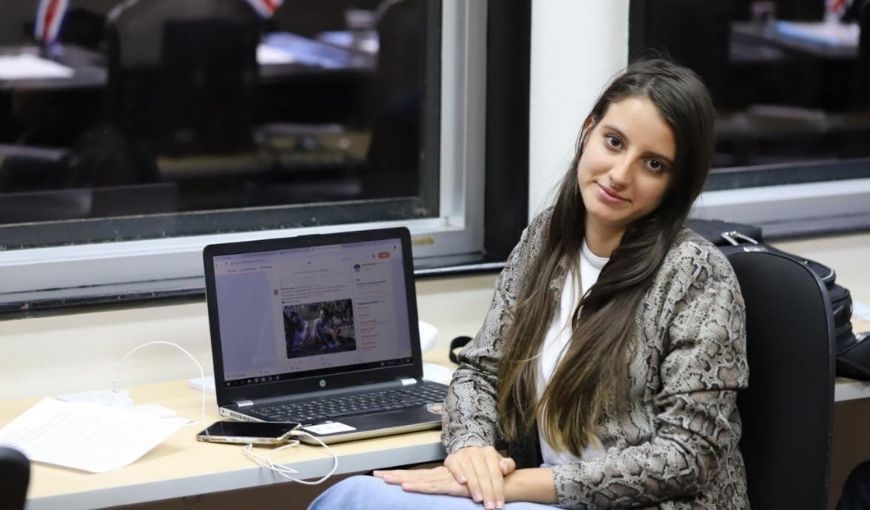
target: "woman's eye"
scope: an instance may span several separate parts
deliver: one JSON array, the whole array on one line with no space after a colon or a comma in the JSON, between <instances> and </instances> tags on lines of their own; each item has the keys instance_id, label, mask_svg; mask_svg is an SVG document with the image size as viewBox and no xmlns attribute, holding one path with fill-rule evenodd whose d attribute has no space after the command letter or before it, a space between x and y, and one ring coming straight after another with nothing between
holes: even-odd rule
<instances>
[{"instance_id":1,"label":"woman's eye","mask_svg":"<svg viewBox=\"0 0 870 510\"><path fill-rule=\"evenodd\" d=\"M605 137L607 145L612 148L617 148L621 147L622 143L620 139L617 136L613 135L606 135Z\"/></svg>"},{"instance_id":2,"label":"woman's eye","mask_svg":"<svg viewBox=\"0 0 870 510\"><path fill-rule=\"evenodd\" d=\"M663 163L660 161L655 159L651 159L648 163L649 168L654 171L657 172L663 171L665 167Z\"/></svg>"}]
</instances>

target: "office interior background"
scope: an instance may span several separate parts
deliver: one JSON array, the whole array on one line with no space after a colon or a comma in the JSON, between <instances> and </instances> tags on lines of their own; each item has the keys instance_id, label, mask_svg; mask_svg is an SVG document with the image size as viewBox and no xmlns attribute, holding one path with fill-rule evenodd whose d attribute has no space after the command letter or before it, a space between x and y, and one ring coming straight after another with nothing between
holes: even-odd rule
<instances>
[{"instance_id":1,"label":"office interior background","mask_svg":"<svg viewBox=\"0 0 870 510\"><path fill-rule=\"evenodd\" d=\"M4 398L51 392L69 383L55 373L69 358L68 337L47 338L61 322L77 324L79 308L65 309L68 319L39 319L65 305L124 303L128 308L100 327L128 333L148 322L176 323L183 332L201 321L200 310L181 307L161 317L146 306L202 298L201 247L211 242L397 224L411 227L419 271L467 271L498 266L530 216L545 206L571 158L579 127L603 84L631 59L653 47L697 71L709 85L719 114L714 172L695 215L759 224L771 240L865 232L870 228L870 37L867 8L827 13L825 0L527 0L506 6L483 0L287 0L270 20L259 19L243 0L175 0L142 0L126 10L115 0L71 0L57 47L40 47L31 39L37 1L1 0L0 55L40 54L74 71L59 79L0 80L0 291L0 305L10 319L25 317L3 341L10 370L4 370ZM78 339L82 353L110 366L132 338ZM790 38L782 27L827 20L835 27L824 41ZM186 364L171 362L159 368L143 368L134 379L184 377ZM12 383L24 373L42 373L42 379L26 389ZM49 346L39 365L13 361ZM859 269L837 268L843 276Z\"/></svg>"}]
</instances>

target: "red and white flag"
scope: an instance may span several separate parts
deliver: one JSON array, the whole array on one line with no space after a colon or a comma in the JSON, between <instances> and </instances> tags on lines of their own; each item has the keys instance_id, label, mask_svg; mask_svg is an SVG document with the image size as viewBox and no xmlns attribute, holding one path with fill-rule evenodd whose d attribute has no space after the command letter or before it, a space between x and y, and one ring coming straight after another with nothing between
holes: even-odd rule
<instances>
[{"instance_id":1,"label":"red and white flag","mask_svg":"<svg viewBox=\"0 0 870 510\"><path fill-rule=\"evenodd\" d=\"M283 0L246 0L258 13L263 18L271 18L283 2Z\"/></svg>"},{"instance_id":2,"label":"red and white flag","mask_svg":"<svg viewBox=\"0 0 870 510\"><path fill-rule=\"evenodd\" d=\"M38 6L34 31L34 36L36 40L45 45L49 45L57 41L62 22L66 12L68 4L68 0L40 0Z\"/></svg>"},{"instance_id":3,"label":"red and white flag","mask_svg":"<svg viewBox=\"0 0 870 510\"><path fill-rule=\"evenodd\" d=\"M827 10L830 14L837 16L841 16L847 7L850 2L847 0L827 0L826 4Z\"/></svg>"}]
</instances>

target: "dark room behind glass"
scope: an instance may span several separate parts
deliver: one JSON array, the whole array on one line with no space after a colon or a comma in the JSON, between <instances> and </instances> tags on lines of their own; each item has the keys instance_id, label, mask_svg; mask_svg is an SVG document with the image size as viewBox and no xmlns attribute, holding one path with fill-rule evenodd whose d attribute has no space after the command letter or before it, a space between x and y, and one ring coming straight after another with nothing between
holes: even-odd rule
<instances>
[{"instance_id":1,"label":"dark room behind glass","mask_svg":"<svg viewBox=\"0 0 870 510\"><path fill-rule=\"evenodd\" d=\"M714 97L718 112L717 127L718 135L713 174L708 190L865 177L870 176L870 49L870 11L863 0L827 3L823 0L792 0L770 1L744 0L631 0L630 49L635 55L651 47L696 70L706 81Z\"/></svg>"},{"instance_id":2,"label":"dark room behind glass","mask_svg":"<svg viewBox=\"0 0 870 510\"><path fill-rule=\"evenodd\" d=\"M8 63L23 56L60 68L61 76L4 77L0 72L0 228L17 235L4 235L3 248L170 236L367 221L438 217L438 127L440 2L425 0L313 0L284 2L273 16L264 19L244 0L208 0L70 1L56 45L39 48L32 38L37 1L4 2L0 31L0 54Z\"/></svg>"}]
</instances>

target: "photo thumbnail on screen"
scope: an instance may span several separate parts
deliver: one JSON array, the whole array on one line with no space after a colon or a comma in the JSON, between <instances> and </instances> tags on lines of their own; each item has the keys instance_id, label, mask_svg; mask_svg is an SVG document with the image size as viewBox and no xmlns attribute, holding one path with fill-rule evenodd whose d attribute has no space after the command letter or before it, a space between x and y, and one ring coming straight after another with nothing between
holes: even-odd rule
<instances>
[{"instance_id":1,"label":"photo thumbnail on screen","mask_svg":"<svg viewBox=\"0 0 870 510\"><path fill-rule=\"evenodd\" d=\"M352 299L347 299L300 304L283 305L283 318L287 359L358 350L354 328Z\"/></svg>"}]
</instances>

